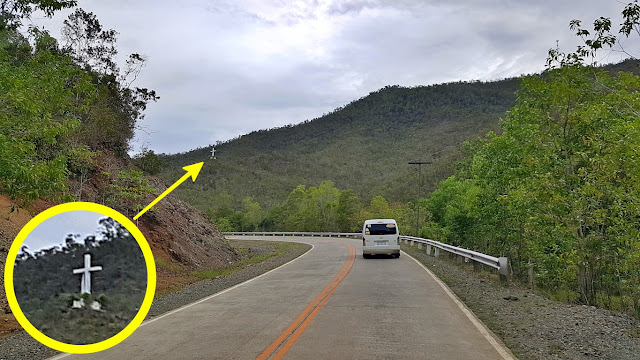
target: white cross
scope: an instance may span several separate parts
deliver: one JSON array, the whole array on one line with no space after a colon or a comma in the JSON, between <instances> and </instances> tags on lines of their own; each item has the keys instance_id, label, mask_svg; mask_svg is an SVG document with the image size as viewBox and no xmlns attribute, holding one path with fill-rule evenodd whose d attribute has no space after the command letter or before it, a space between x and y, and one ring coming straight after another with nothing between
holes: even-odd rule
<instances>
[{"instance_id":1,"label":"white cross","mask_svg":"<svg viewBox=\"0 0 640 360\"><path fill-rule=\"evenodd\" d=\"M211 158L215 159L215 148L212 147L211 154Z\"/></svg>"},{"instance_id":2,"label":"white cross","mask_svg":"<svg viewBox=\"0 0 640 360\"><path fill-rule=\"evenodd\" d=\"M91 254L84 254L84 268L77 269L73 269L73 274L82 274L81 285L81 294L86 293L91 294L91 271L98 271L102 270L102 266L97 266L91 267Z\"/></svg>"}]
</instances>

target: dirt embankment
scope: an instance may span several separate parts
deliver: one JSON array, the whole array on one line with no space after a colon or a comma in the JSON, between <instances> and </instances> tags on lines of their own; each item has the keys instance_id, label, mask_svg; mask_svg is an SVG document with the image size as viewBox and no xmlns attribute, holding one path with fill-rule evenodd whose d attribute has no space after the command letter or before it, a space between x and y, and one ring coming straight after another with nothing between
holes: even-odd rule
<instances>
[{"instance_id":1,"label":"dirt embankment","mask_svg":"<svg viewBox=\"0 0 640 360\"><path fill-rule=\"evenodd\" d=\"M11 208L16 205L6 196L0 195L0 267L2 270L2 275L0 278L0 337L6 335L20 327L11 312L7 302L7 298L4 289L4 271L7 254L14 239L20 230L32 217L30 213L23 209L15 208Z\"/></svg>"},{"instance_id":2,"label":"dirt embankment","mask_svg":"<svg viewBox=\"0 0 640 360\"><path fill-rule=\"evenodd\" d=\"M214 225L195 209L189 205L171 196L168 196L161 201L149 212L140 217L139 227L149 243L157 264L158 278L157 291L163 292L170 287L193 281L184 274L203 269L214 269L223 268L240 258L233 248L228 245L222 234ZM154 180L154 187L159 188L159 192L164 191L166 187L161 184L159 180Z\"/></svg>"},{"instance_id":3,"label":"dirt embankment","mask_svg":"<svg viewBox=\"0 0 640 360\"><path fill-rule=\"evenodd\" d=\"M185 274L198 270L222 268L239 259L239 255L226 241L218 229L197 210L169 194L139 219L136 223L148 242L156 260L157 270L157 291L162 292L170 288L194 281ZM10 212L17 205L7 197L0 195L0 263L3 275L7 254L14 239L25 224L34 216L57 203L36 201L30 210L18 208ZM100 202L101 189L108 185L102 173L116 173L127 168L126 163L111 156L103 155L98 160L99 164L93 175L81 183L74 181L69 183L70 192L76 195L81 201ZM6 299L3 276L0 280L2 288L0 295L0 337L20 328L11 314ZM151 186L157 191L140 202L145 205L150 202L168 187L158 178L148 177ZM190 186L187 182L181 186Z\"/></svg>"}]
</instances>

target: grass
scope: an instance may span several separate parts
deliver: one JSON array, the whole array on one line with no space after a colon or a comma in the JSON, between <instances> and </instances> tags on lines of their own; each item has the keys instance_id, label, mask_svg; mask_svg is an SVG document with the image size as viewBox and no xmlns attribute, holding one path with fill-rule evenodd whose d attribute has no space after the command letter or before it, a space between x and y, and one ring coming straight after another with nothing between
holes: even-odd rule
<instances>
[{"instance_id":1,"label":"grass","mask_svg":"<svg viewBox=\"0 0 640 360\"><path fill-rule=\"evenodd\" d=\"M156 258L155 260L156 266L170 271L176 273L178 273L182 271L181 267L178 265L167 260L163 258Z\"/></svg>"},{"instance_id":2,"label":"grass","mask_svg":"<svg viewBox=\"0 0 640 360\"><path fill-rule=\"evenodd\" d=\"M284 256L290 252L302 247L302 244L285 242L257 242L258 247L270 247L267 253L252 254L252 248L247 246L247 241L229 241L230 245L243 257L241 259L233 263L228 267L220 269L209 269L193 272L190 275L200 279L210 279L217 278L229 275L250 265L260 263L272 258Z\"/></svg>"}]
</instances>

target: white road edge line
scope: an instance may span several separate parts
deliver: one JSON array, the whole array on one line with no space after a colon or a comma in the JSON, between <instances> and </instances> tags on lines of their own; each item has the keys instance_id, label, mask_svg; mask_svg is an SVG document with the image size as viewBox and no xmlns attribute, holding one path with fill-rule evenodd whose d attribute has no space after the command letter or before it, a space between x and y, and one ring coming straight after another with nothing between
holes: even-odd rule
<instances>
[{"instance_id":1,"label":"white road edge line","mask_svg":"<svg viewBox=\"0 0 640 360\"><path fill-rule=\"evenodd\" d=\"M461 310L474 325L485 338L496 350L500 354L504 360L518 360L496 337L476 315L453 293L451 289L430 270L416 259L403 251L401 252L414 261L428 273L442 288L457 305Z\"/></svg>"},{"instance_id":2,"label":"white road edge line","mask_svg":"<svg viewBox=\"0 0 640 360\"><path fill-rule=\"evenodd\" d=\"M290 261L255 277L211 295L189 304L183 306L153 318L149 320L144 321L140 324L138 328L154 322L158 320L176 313L180 311L211 299L258 279L287 265L301 258L309 253L314 250L315 246L312 244L304 243L311 246L311 249L310 249L301 255ZM74 354L67 353L63 353L47 359L48 360L56 360L61 359Z\"/></svg>"}]
</instances>

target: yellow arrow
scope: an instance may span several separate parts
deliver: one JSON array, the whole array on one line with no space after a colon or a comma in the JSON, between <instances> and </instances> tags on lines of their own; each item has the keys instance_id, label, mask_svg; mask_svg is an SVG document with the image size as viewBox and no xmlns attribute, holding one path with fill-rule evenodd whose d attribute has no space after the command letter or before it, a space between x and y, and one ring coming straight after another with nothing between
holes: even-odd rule
<instances>
[{"instance_id":1,"label":"yellow arrow","mask_svg":"<svg viewBox=\"0 0 640 360\"><path fill-rule=\"evenodd\" d=\"M204 162L193 164L182 168L188 172L166 190L146 207L136 215L133 219L136 220L158 202L172 191L183 182L191 176L194 183L195 181L204 163Z\"/></svg>"}]
</instances>

